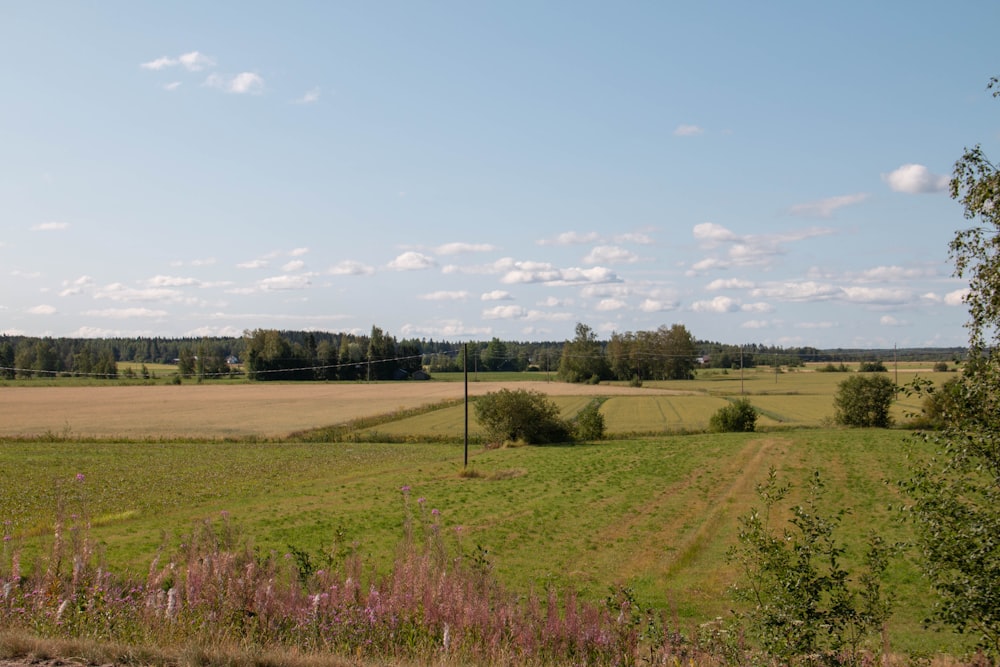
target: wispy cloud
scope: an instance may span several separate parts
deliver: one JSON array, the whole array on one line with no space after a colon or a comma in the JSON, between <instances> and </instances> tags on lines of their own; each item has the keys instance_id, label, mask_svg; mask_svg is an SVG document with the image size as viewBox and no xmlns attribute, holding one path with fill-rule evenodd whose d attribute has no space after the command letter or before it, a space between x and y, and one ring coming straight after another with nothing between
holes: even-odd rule
<instances>
[{"instance_id":1,"label":"wispy cloud","mask_svg":"<svg viewBox=\"0 0 1000 667\"><path fill-rule=\"evenodd\" d=\"M586 244L595 242L601 237L595 232L588 232L584 233L573 231L558 234L554 238L538 240L538 245L543 245L564 246Z\"/></svg>"},{"instance_id":2,"label":"wispy cloud","mask_svg":"<svg viewBox=\"0 0 1000 667\"><path fill-rule=\"evenodd\" d=\"M583 259L584 264L612 264L633 263L640 259L634 253L618 246L601 245L594 248Z\"/></svg>"},{"instance_id":3,"label":"wispy cloud","mask_svg":"<svg viewBox=\"0 0 1000 667\"><path fill-rule=\"evenodd\" d=\"M482 301L489 301L510 300L514 297L508 292L503 290L494 290L489 292L483 293L480 297Z\"/></svg>"},{"instance_id":4,"label":"wispy cloud","mask_svg":"<svg viewBox=\"0 0 1000 667\"><path fill-rule=\"evenodd\" d=\"M830 218L838 209L863 202L870 196L866 193L857 193L826 198L821 200L795 205L788 210L792 215L810 217Z\"/></svg>"},{"instance_id":5,"label":"wispy cloud","mask_svg":"<svg viewBox=\"0 0 1000 667\"><path fill-rule=\"evenodd\" d=\"M181 55L177 57L172 57L164 56L148 62L140 64L140 68L151 70L161 70L176 66L181 66L190 71L198 71L215 66L215 61L211 58L197 51L193 51Z\"/></svg>"},{"instance_id":6,"label":"wispy cloud","mask_svg":"<svg viewBox=\"0 0 1000 667\"><path fill-rule=\"evenodd\" d=\"M470 253L492 252L497 249L495 245L484 243L473 243L453 242L437 246L433 251L439 255L452 255Z\"/></svg>"},{"instance_id":7,"label":"wispy cloud","mask_svg":"<svg viewBox=\"0 0 1000 667\"><path fill-rule=\"evenodd\" d=\"M125 308L117 309L113 308L111 309L89 310L82 313L86 316L101 317L113 319L152 318L159 318L168 316L167 311L159 309L137 308Z\"/></svg>"},{"instance_id":8,"label":"wispy cloud","mask_svg":"<svg viewBox=\"0 0 1000 667\"><path fill-rule=\"evenodd\" d=\"M30 227L30 231L63 231L70 228L70 223L64 222L57 222L53 221L51 222L47 222L35 224Z\"/></svg>"},{"instance_id":9,"label":"wispy cloud","mask_svg":"<svg viewBox=\"0 0 1000 667\"><path fill-rule=\"evenodd\" d=\"M293 100L293 103L303 105L312 104L320 100L320 88L317 86L304 93L300 98Z\"/></svg>"},{"instance_id":10,"label":"wispy cloud","mask_svg":"<svg viewBox=\"0 0 1000 667\"><path fill-rule=\"evenodd\" d=\"M264 291L276 291L299 290L307 289L311 284L310 276L302 275L281 275L263 279L258 282L258 287Z\"/></svg>"},{"instance_id":11,"label":"wispy cloud","mask_svg":"<svg viewBox=\"0 0 1000 667\"><path fill-rule=\"evenodd\" d=\"M215 73L209 75L203 84L208 87L218 89L228 93L237 94L261 94L264 90L265 85L262 77L255 73L251 72L244 72L234 75L226 75Z\"/></svg>"},{"instance_id":12,"label":"wispy cloud","mask_svg":"<svg viewBox=\"0 0 1000 667\"><path fill-rule=\"evenodd\" d=\"M893 191L910 194L935 193L947 191L950 180L947 175L934 174L924 165L911 163L903 165L891 172L880 175L882 179Z\"/></svg>"},{"instance_id":13,"label":"wispy cloud","mask_svg":"<svg viewBox=\"0 0 1000 667\"><path fill-rule=\"evenodd\" d=\"M51 315L57 312L56 308L50 305L46 304L42 304L40 305L34 306L27 309L27 313L35 315Z\"/></svg>"},{"instance_id":14,"label":"wispy cloud","mask_svg":"<svg viewBox=\"0 0 1000 667\"><path fill-rule=\"evenodd\" d=\"M774 258L786 253L785 244L834 233L833 229L817 227L778 234L760 235L739 235L716 223L706 222L694 226L693 235L704 249L713 250L722 247L727 248L722 255L716 254L693 263L686 275L693 276L712 270L736 267L767 266L773 263Z\"/></svg>"},{"instance_id":15,"label":"wispy cloud","mask_svg":"<svg viewBox=\"0 0 1000 667\"><path fill-rule=\"evenodd\" d=\"M469 295L469 292L462 290L458 291L437 291L420 295L417 297L423 300L434 301L462 301L468 299Z\"/></svg>"},{"instance_id":16,"label":"wispy cloud","mask_svg":"<svg viewBox=\"0 0 1000 667\"><path fill-rule=\"evenodd\" d=\"M376 272L374 268L361 262L350 260L345 260L329 268L326 272L330 275L370 275Z\"/></svg>"},{"instance_id":17,"label":"wispy cloud","mask_svg":"<svg viewBox=\"0 0 1000 667\"><path fill-rule=\"evenodd\" d=\"M682 124L676 127L673 133L676 136L687 137L700 135L704 133L704 129L698 125L690 124Z\"/></svg>"},{"instance_id":18,"label":"wispy cloud","mask_svg":"<svg viewBox=\"0 0 1000 667\"><path fill-rule=\"evenodd\" d=\"M269 261L266 259L260 258L258 259L250 260L243 262L237 264L236 267L243 269L258 269L267 267L269 265Z\"/></svg>"}]
</instances>

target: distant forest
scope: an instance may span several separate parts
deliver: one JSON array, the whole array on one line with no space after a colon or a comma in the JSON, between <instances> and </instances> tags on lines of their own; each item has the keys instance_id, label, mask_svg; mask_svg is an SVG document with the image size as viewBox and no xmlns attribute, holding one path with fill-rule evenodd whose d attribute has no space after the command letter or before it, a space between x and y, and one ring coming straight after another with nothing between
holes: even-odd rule
<instances>
[{"instance_id":1,"label":"distant forest","mask_svg":"<svg viewBox=\"0 0 1000 667\"><path fill-rule=\"evenodd\" d=\"M430 373L463 371L467 348L469 372L516 371L557 372L565 356L573 351L573 341L522 342L497 340L459 342L417 338L399 339L374 326L369 335L308 331L253 330L240 337L173 338L159 337L117 338L65 338L0 335L0 379L52 376L87 376L113 379L122 376L150 375L143 364L176 364L178 377L208 378L243 374L254 380L380 380L409 378L419 371ZM698 367L729 368L768 366L798 367L808 362L909 361L959 361L965 357L966 348L830 349L773 346L754 343L737 345L691 339L682 355ZM622 349L622 341L642 341L646 332L613 336L610 341L595 340L593 355L639 355L637 350ZM614 379L628 380L629 363L611 364ZM128 362L127 371L119 371L119 362ZM641 354L656 356L656 349Z\"/></svg>"}]
</instances>

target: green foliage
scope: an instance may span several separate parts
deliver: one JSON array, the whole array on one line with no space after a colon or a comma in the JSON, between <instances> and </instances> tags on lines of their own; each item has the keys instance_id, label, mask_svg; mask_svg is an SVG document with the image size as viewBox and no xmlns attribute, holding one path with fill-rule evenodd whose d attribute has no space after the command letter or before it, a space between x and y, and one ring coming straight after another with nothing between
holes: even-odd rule
<instances>
[{"instance_id":1,"label":"green foliage","mask_svg":"<svg viewBox=\"0 0 1000 667\"><path fill-rule=\"evenodd\" d=\"M751 432L755 430L758 411L747 398L742 398L725 405L713 414L710 420L710 430L714 432Z\"/></svg>"},{"instance_id":2,"label":"green foliage","mask_svg":"<svg viewBox=\"0 0 1000 667\"><path fill-rule=\"evenodd\" d=\"M834 401L836 411L835 418L836 422L843 425L855 427L870 427L887 428L893 424L890 409L897 392L897 388L890 378L884 375L854 375L840 383Z\"/></svg>"},{"instance_id":3,"label":"green foliage","mask_svg":"<svg viewBox=\"0 0 1000 667\"><path fill-rule=\"evenodd\" d=\"M826 372L830 373L837 372L841 372L846 373L852 370L843 363L840 363L837 367L832 363L827 363L825 366L817 368L817 372Z\"/></svg>"},{"instance_id":4,"label":"green foliage","mask_svg":"<svg viewBox=\"0 0 1000 667\"><path fill-rule=\"evenodd\" d=\"M965 298L970 313L969 330L970 352L962 374L924 402L943 426L940 432L922 434L922 438L934 445L938 453L929 459L914 459L910 478L901 485L913 499L911 514L916 524L923 569L939 597L932 619L961 633L971 631L994 661L1000 654L1000 453L1000 315L1000 173L979 146L967 150L955 165L950 194L963 205L966 219L977 221L972 227L956 232L949 247L957 278L968 278L970 289ZM998 89L998 78L992 78L987 89Z\"/></svg>"},{"instance_id":5,"label":"green foliage","mask_svg":"<svg viewBox=\"0 0 1000 667\"><path fill-rule=\"evenodd\" d=\"M590 327L582 323L578 323L575 330L576 334L574 340L565 343L559 365L558 376L568 382L591 382L609 378L610 374L604 350L595 333Z\"/></svg>"},{"instance_id":6,"label":"green foliage","mask_svg":"<svg viewBox=\"0 0 1000 667\"><path fill-rule=\"evenodd\" d=\"M787 664L805 656L836 664L860 664L863 644L877 634L891 614L892 600L882 589L882 580L894 549L873 533L869 539L864 568L853 576L843 563L847 550L835 535L846 512L843 508L829 517L822 514L820 504L825 486L818 471L810 479L805 503L791 508L790 525L779 532L770 526L771 515L790 492L789 484L779 484L773 467L766 482L757 486L757 494L764 507L740 518L739 543L728 554L741 570L741 582L732 589L733 596L749 605L741 617L751 635L767 653Z\"/></svg>"},{"instance_id":7,"label":"green foliage","mask_svg":"<svg viewBox=\"0 0 1000 667\"><path fill-rule=\"evenodd\" d=\"M604 415L600 411L600 407L604 399L596 399L592 401L577 414L572 423L573 434L575 439L589 441L604 439L606 430Z\"/></svg>"},{"instance_id":8,"label":"green foliage","mask_svg":"<svg viewBox=\"0 0 1000 667\"><path fill-rule=\"evenodd\" d=\"M881 373L888 372L884 364L881 360L876 360L874 361L864 361L859 364L858 372L866 373L883 372Z\"/></svg>"},{"instance_id":9,"label":"green foliage","mask_svg":"<svg viewBox=\"0 0 1000 667\"><path fill-rule=\"evenodd\" d=\"M572 437L570 425L560 418L559 407L543 393L538 391L501 389L495 392L489 392L475 401L475 413L480 426L484 429L486 442L496 446L509 442L524 442L530 444L544 444L570 441Z\"/></svg>"}]
</instances>

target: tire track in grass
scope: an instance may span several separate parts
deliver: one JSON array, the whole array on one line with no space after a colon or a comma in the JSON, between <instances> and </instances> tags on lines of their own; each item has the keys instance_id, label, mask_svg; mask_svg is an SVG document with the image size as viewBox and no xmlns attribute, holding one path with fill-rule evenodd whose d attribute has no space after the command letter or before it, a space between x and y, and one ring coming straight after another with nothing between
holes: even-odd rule
<instances>
[{"instance_id":1,"label":"tire track in grass","mask_svg":"<svg viewBox=\"0 0 1000 667\"><path fill-rule=\"evenodd\" d=\"M624 579L636 577L650 578L662 581L676 577L692 564L717 535L721 527L731 515L735 499L751 494L753 486L763 478L769 458L788 441L779 439L755 439L747 442L738 455L724 458L721 469L710 471L693 471L687 479L666 489L644 505L637 507L631 517L613 526L600 538L610 543L629 537L634 537L633 547L626 553L618 553L613 568ZM666 520L658 526L651 528L661 518ZM706 492L705 484L712 487Z\"/></svg>"}]
</instances>

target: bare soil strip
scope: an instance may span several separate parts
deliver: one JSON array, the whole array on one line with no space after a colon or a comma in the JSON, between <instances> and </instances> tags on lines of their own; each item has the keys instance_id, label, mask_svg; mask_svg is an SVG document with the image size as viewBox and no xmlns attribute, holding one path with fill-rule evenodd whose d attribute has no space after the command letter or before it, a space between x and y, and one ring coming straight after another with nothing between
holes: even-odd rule
<instances>
[{"instance_id":1,"label":"bare soil strip","mask_svg":"<svg viewBox=\"0 0 1000 667\"><path fill-rule=\"evenodd\" d=\"M58 436L138 439L179 437L212 439L231 437L281 437L295 431L324 426L464 397L463 383L444 382L330 384L312 383L282 384L254 383L234 385L154 385L63 387L0 387L0 436L38 436L50 433ZM582 385L543 381L535 382L469 382L469 395L476 396L503 388L533 390L557 396L664 395L683 393L670 390L607 385Z\"/></svg>"}]
</instances>

